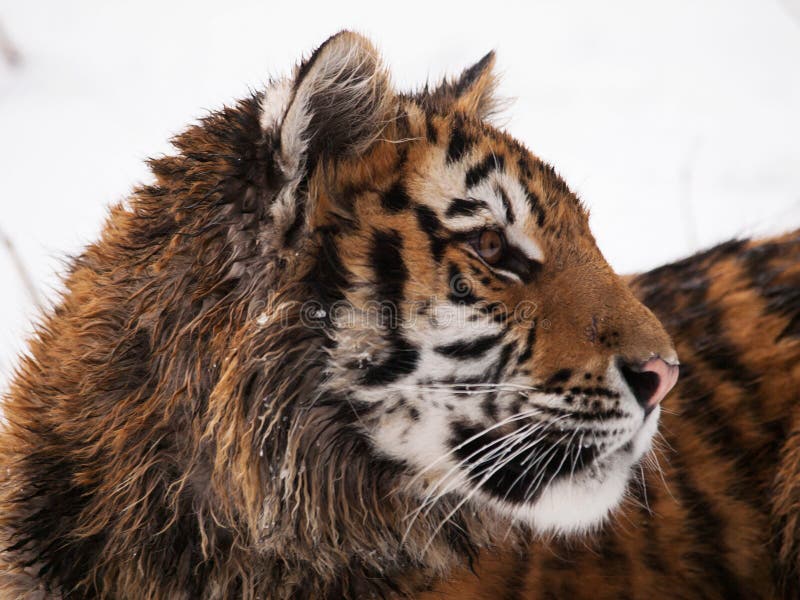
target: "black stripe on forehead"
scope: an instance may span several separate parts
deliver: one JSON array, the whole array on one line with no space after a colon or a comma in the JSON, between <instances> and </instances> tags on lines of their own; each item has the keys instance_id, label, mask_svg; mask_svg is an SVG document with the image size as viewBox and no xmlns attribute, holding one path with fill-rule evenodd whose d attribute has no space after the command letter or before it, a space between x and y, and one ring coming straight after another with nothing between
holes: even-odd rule
<instances>
[{"instance_id":1,"label":"black stripe on forehead","mask_svg":"<svg viewBox=\"0 0 800 600\"><path fill-rule=\"evenodd\" d=\"M436 125L433 120L433 116L427 113L426 118L426 131L427 139L429 143L434 145L438 144L438 131Z\"/></svg>"},{"instance_id":2,"label":"black stripe on forehead","mask_svg":"<svg viewBox=\"0 0 800 600\"><path fill-rule=\"evenodd\" d=\"M475 187L492 172L496 170L503 171L505 164L504 156L491 153L479 163L468 170L465 179L465 184L467 188Z\"/></svg>"},{"instance_id":3,"label":"black stripe on forehead","mask_svg":"<svg viewBox=\"0 0 800 600\"><path fill-rule=\"evenodd\" d=\"M445 217L472 216L480 210L483 209L488 209L486 202L472 198L454 198L446 210Z\"/></svg>"},{"instance_id":4,"label":"black stripe on forehead","mask_svg":"<svg viewBox=\"0 0 800 600\"><path fill-rule=\"evenodd\" d=\"M529 190L526 193L526 198L530 207L531 212L536 219L537 224L540 228L544 225L545 215L542 205L537 195Z\"/></svg>"},{"instance_id":5,"label":"black stripe on forehead","mask_svg":"<svg viewBox=\"0 0 800 600\"><path fill-rule=\"evenodd\" d=\"M464 131L464 124L462 119L456 119L453 124L447 152L447 162L450 163L459 161L469 149L474 142L470 136Z\"/></svg>"},{"instance_id":6,"label":"black stripe on forehead","mask_svg":"<svg viewBox=\"0 0 800 600\"><path fill-rule=\"evenodd\" d=\"M495 188L496 192L500 197L505 211L507 224L512 225L515 221L515 215L508 195L506 191L502 186L498 184Z\"/></svg>"}]
</instances>

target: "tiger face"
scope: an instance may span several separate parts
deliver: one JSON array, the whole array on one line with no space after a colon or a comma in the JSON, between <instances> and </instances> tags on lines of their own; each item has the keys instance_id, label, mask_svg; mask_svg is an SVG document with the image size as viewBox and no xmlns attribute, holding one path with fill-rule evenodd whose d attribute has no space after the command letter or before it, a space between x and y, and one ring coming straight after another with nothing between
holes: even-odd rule
<instances>
[{"instance_id":1,"label":"tiger face","mask_svg":"<svg viewBox=\"0 0 800 600\"><path fill-rule=\"evenodd\" d=\"M603 258L590 231L586 209L552 169L487 120L495 107L491 53L456 79L412 95L395 93L373 47L360 36L345 32L331 38L289 79L274 82L263 98L262 128L278 152L283 181L271 208L281 256L307 252L316 256L306 281L320 292L303 307L308 327L323 330L328 340L324 388L351 408L372 453L402 465L406 475L402 490L417 496L419 514L444 497L457 498L456 506L491 507L542 531L574 531L597 525L621 499L633 466L648 450L659 420L659 403L676 382L677 358L670 339L652 313L639 302Z\"/></svg>"}]
</instances>

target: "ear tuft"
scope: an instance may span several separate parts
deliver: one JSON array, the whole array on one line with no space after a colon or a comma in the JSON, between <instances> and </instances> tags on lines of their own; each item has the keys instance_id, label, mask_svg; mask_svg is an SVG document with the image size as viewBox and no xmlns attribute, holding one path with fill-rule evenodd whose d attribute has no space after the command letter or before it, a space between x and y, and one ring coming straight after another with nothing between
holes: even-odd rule
<instances>
[{"instance_id":1,"label":"ear tuft","mask_svg":"<svg viewBox=\"0 0 800 600\"><path fill-rule=\"evenodd\" d=\"M377 50L364 36L348 31L343 31L328 39L296 71L287 108L280 122L280 155L285 174L291 178L314 165L322 157L356 155L365 151L380 135L395 108L395 96L391 89L388 73L382 64Z\"/></svg>"},{"instance_id":2,"label":"ear tuft","mask_svg":"<svg viewBox=\"0 0 800 600\"><path fill-rule=\"evenodd\" d=\"M496 98L495 93L498 82L494 69L496 59L494 51L490 51L476 63L463 71L459 77L453 80L445 80L434 90L427 93L437 105L445 107L449 110L453 110L476 116L481 119L489 119L498 112L502 103Z\"/></svg>"}]
</instances>

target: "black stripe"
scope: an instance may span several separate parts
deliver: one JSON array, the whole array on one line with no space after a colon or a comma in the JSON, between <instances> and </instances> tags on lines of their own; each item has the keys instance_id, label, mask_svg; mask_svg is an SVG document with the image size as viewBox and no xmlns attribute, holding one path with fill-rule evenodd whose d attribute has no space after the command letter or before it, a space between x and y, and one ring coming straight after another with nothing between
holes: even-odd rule
<instances>
[{"instance_id":1,"label":"black stripe","mask_svg":"<svg viewBox=\"0 0 800 600\"><path fill-rule=\"evenodd\" d=\"M466 216L471 216L480 210L487 208L487 204L483 201L470 198L464 199L460 198L456 198L452 200L445 213L447 217Z\"/></svg>"},{"instance_id":2,"label":"black stripe","mask_svg":"<svg viewBox=\"0 0 800 600\"><path fill-rule=\"evenodd\" d=\"M494 381L499 382L516 345L512 343L506 343L503 347L499 358L495 367L495 372Z\"/></svg>"},{"instance_id":3,"label":"black stripe","mask_svg":"<svg viewBox=\"0 0 800 600\"><path fill-rule=\"evenodd\" d=\"M530 546L525 544L523 551L519 554L515 554L512 568L508 579L505 583L505 589L501 600L522 600L527 597L527 589L526 582L528 570L531 561Z\"/></svg>"},{"instance_id":4,"label":"black stripe","mask_svg":"<svg viewBox=\"0 0 800 600\"><path fill-rule=\"evenodd\" d=\"M499 416L496 401L497 393L488 393L481 403L481 409L484 415L489 419L493 421L497 421Z\"/></svg>"},{"instance_id":5,"label":"black stripe","mask_svg":"<svg viewBox=\"0 0 800 600\"><path fill-rule=\"evenodd\" d=\"M395 332L389 336L392 343L389 355L383 363L371 366L366 370L362 378L362 384L369 386L385 385L393 382L415 370L419 360L419 350Z\"/></svg>"},{"instance_id":6,"label":"black stripe","mask_svg":"<svg viewBox=\"0 0 800 600\"><path fill-rule=\"evenodd\" d=\"M543 227L545 219L545 215L540 201L537 195L529 190L526 190L526 198L530 207L531 212L535 217L537 222L537 226Z\"/></svg>"},{"instance_id":7,"label":"black stripe","mask_svg":"<svg viewBox=\"0 0 800 600\"><path fill-rule=\"evenodd\" d=\"M402 256L403 240L398 231L378 231L374 233L370 256L376 284L376 294L382 307L387 307L393 313L388 324L388 333L387 340L390 344L389 356L383 363L369 366L362 378L362 384L372 386L390 383L405 375L414 371L419 360L419 349L401 336L398 329L401 303L403 299L404 284L408 277L408 271Z\"/></svg>"},{"instance_id":8,"label":"black stripe","mask_svg":"<svg viewBox=\"0 0 800 600\"><path fill-rule=\"evenodd\" d=\"M440 346L435 346L434 351L447 357L461 360L470 359L474 359L482 357L486 352L492 348L503 338L504 333L494 335L481 337L470 340L463 340Z\"/></svg>"},{"instance_id":9,"label":"black stripe","mask_svg":"<svg viewBox=\"0 0 800 600\"><path fill-rule=\"evenodd\" d=\"M498 361L494 366L494 370L491 379L492 383L500 383L506 367L516 345L512 342L504 345L501 351ZM487 395L482 404L482 408L485 414L490 418L497 420L497 414L496 401L498 394L497 388L493 388Z\"/></svg>"},{"instance_id":10,"label":"black stripe","mask_svg":"<svg viewBox=\"0 0 800 600\"><path fill-rule=\"evenodd\" d=\"M519 157L517 163L519 169L524 178L528 180L532 180L532 170L530 165L528 156L526 148L519 147L520 152L522 153Z\"/></svg>"},{"instance_id":11,"label":"black stripe","mask_svg":"<svg viewBox=\"0 0 800 600\"><path fill-rule=\"evenodd\" d=\"M641 490L639 501L639 506L641 513L641 525L643 534L641 538L645 544L641 554L644 565L650 570L660 574L667 574L668 566L664 558L664 554L659 537L658 518L655 509L659 499L660 488L658 479L653 477L653 484L645 480L633 486L634 490Z\"/></svg>"},{"instance_id":12,"label":"black stripe","mask_svg":"<svg viewBox=\"0 0 800 600\"><path fill-rule=\"evenodd\" d=\"M515 215L513 209L511 205L510 200L506 191L502 186L498 185L497 184L496 189L498 194L500 195L502 203L503 203L506 215L506 220L508 224L513 224L515 221Z\"/></svg>"},{"instance_id":13,"label":"black stripe","mask_svg":"<svg viewBox=\"0 0 800 600\"><path fill-rule=\"evenodd\" d=\"M447 163L455 162L461 159L468 149L472 142L465 133L463 123L460 119L456 119L453 125L447 152Z\"/></svg>"},{"instance_id":14,"label":"black stripe","mask_svg":"<svg viewBox=\"0 0 800 600\"><path fill-rule=\"evenodd\" d=\"M530 325L525 344L525 350L518 356L517 364L521 364L527 361L531 358L536 340L536 323L534 320Z\"/></svg>"},{"instance_id":15,"label":"black stripe","mask_svg":"<svg viewBox=\"0 0 800 600\"><path fill-rule=\"evenodd\" d=\"M494 170L503 170L505 163L503 155L498 156L494 154L489 154L479 163L468 170L466 174L465 181L466 187L469 188L476 186Z\"/></svg>"},{"instance_id":16,"label":"black stripe","mask_svg":"<svg viewBox=\"0 0 800 600\"><path fill-rule=\"evenodd\" d=\"M762 243L746 250L739 258L745 266L755 288L766 302L765 311L770 314L775 314L789 320L775 340L776 342L788 337L800 337L800 288L797 278L786 280L787 263L796 262L800 240L800 234L793 238L771 243Z\"/></svg>"},{"instance_id":17,"label":"black stripe","mask_svg":"<svg viewBox=\"0 0 800 600\"><path fill-rule=\"evenodd\" d=\"M501 302L489 302L482 306L475 307L484 315L488 316L495 322L501 325L505 324L509 317L508 311L506 309L505 305Z\"/></svg>"},{"instance_id":18,"label":"black stripe","mask_svg":"<svg viewBox=\"0 0 800 600\"><path fill-rule=\"evenodd\" d=\"M694 536L693 548L683 555L697 569L704 573L704 579L720 592L721 597L733 600L753 597L742 589L733 572L725 561L726 548L720 546L724 537L724 533L729 527L718 513L715 503L693 484L688 478L689 468L684 462L680 452L675 452L671 458L675 473L676 492L682 506L687 512L686 526L684 530Z\"/></svg>"},{"instance_id":19,"label":"black stripe","mask_svg":"<svg viewBox=\"0 0 800 600\"><path fill-rule=\"evenodd\" d=\"M746 438L731 423L732 419L714 400L714 391L703 385L690 363L682 363L680 367L680 371L677 397L683 400L679 410L682 418L695 423L704 434L703 439L706 445L710 446L715 455L729 462L733 470L742 475L739 481L748 483L726 491L734 498L745 501L757 510L761 510L762 496L757 483L762 481L767 474L758 463L751 458L756 452L746 450L748 446Z\"/></svg>"},{"instance_id":20,"label":"black stripe","mask_svg":"<svg viewBox=\"0 0 800 600\"><path fill-rule=\"evenodd\" d=\"M426 117L426 122L427 138L429 143L433 145L438 145L438 132L435 124L433 121L433 116L429 114Z\"/></svg>"},{"instance_id":21,"label":"black stripe","mask_svg":"<svg viewBox=\"0 0 800 600\"><path fill-rule=\"evenodd\" d=\"M428 237L432 255L437 263L441 261L447 245L447 240L440 235L441 229L441 222L433 210L426 206L418 205L415 209L416 216L419 227Z\"/></svg>"},{"instance_id":22,"label":"black stripe","mask_svg":"<svg viewBox=\"0 0 800 600\"><path fill-rule=\"evenodd\" d=\"M410 203L410 199L403 184L399 181L394 183L390 189L381 196L381 204L383 208L391 212L398 212L409 207Z\"/></svg>"},{"instance_id":23,"label":"black stripe","mask_svg":"<svg viewBox=\"0 0 800 600\"><path fill-rule=\"evenodd\" d=\"M448 294L448 299L455 304L462 304L471 305L476 304L482 300L473 293L469 280L463 275L458 267L455 263L449 263L449 286L450 290Z\"/></svg>"},{"instance_id":24,"label":"black stripe","mask_svg":"<svg viewBox=\"0 0 800 600\"><path fill-rule=\"evenodd\" d=\"M603 572L614 585L615 589L615 599L620 600L631 600L630 590L631 568L629 557L619 542L617 530L608 526L603 532L602 538L597 545L602 563Z\"/></svg>"},{"instance_id":25,"label":"black stripe","mask_svg":"<svg viewBox=\"0 0 800 600\"><path fill-rule=\"evenodd\" d=\"M378 231L374 233L370 257L375 279L378 298L380 302L392 305L395 309L399 308L403 298L404 285L409 273L402 257L403 239L396 230L390 231Z\"/></svg>"},{"instance_id":26,"label":"black stripe","mask_svg":"<svg viewBox=\"0 0 800 600\"><path fill-rule=\"evenodd\" d=\"M693 285L705 275L709 264L718 262L725 257L739 254L746 242L742 240L732 240L705 251L686 258L654 269L634 278L633 283L642 290L640 296L645 305L661 314L657 315L662 321L669 322L669 317L676 305L678 295L686 293L692 289Z\"/></svg>"},{"instance_id":27,"label":"black stripe","mask_svg":"<svg viewBox=\"0 0 800 600\"><path fill-rule=\"evenodd\" d=\"M344 299L343 290L347 288L349 284L347 271L340 258L336 241L337 229L333 227L322 227L318 230L320 237L319 248L315 264L304 280L316 293L326 309L333 303Z\"/></svg>"},{"instance_id":28,"label":"black stripe","mask_svg":"<svg viewBox=\"0 0 800 600\"><path fill-rule=\"evenodd\" d=\"M572 377L572 370L565 368L559 370L555 373L547 380L546 385L551 386L566 382L568 380Z\"/></svg>"}]
</instances>

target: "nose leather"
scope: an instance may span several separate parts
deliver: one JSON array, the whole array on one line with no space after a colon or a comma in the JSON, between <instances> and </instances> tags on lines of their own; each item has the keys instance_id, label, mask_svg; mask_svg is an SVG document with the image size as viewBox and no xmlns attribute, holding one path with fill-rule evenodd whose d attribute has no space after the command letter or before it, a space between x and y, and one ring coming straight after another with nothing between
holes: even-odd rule
<instances>
[{"instance_id":1,"label":"nose leather","mask_svg":"<svg viewBox=\"0 0 800 600\"><path fill-rule=\"evenodd\" d=\"M650 398L647 402L647 408L652 409L662 401L677 382L679 372L679 368L677 364L670 364L659 357L654 357L645 362L641 367L641 372L651 372L656 374L659 378L658 385Z\"/></svg>"}]
</instances>

